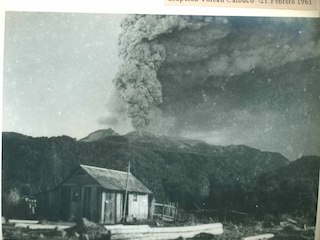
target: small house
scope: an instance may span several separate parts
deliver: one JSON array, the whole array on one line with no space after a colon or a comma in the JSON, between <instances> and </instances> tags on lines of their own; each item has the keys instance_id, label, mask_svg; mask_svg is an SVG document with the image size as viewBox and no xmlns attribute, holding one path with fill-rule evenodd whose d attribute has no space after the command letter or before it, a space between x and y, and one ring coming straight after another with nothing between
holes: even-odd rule
<instances>
[{"instance_id":1,"label":"small house","mask_svg":"<svg viewBox=\"0 0 320 240\"><path fill-rule=\"evenodd\" d=\"M59 187L57 192L59 204L59 215L61 220L75 220L84 217L92 221L104 224L114 224L122 221L125 211L125 217L126 221L143 220L148 219L149 211L149 196L152 192L135 177L131 173L86 165L80 165L80 167L69 176ZM125 198L127 192L127 202Z\"/></svg>"}]
</instances>

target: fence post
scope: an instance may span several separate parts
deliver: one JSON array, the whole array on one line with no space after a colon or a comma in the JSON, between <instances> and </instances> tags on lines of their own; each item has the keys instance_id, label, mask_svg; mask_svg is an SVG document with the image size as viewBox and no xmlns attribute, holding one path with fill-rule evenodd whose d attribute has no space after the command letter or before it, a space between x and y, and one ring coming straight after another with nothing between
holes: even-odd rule
<instances>
[{"instance_id":1,"label":"fence post","mask_svg":"<svg viewBox=\"0 0 320 240\"><path fill-rule=\"evenodd\" d=\"M178 221L177 220L177 217L178 213L177 215L178 211L178 209L179 208L175 207L174 212L174 222Z\"/></svg>"},{"instance_id":2,"label":"fence post","mask_svg":"<svg viewBox=\"0 0 320 240\"><path fill-rule=\"evenodd\" d=\"M317 208L316 217L316 221L315 238L313 239L318 240L320 239L320 172L319 170L319 176L318 191Z\"/></svg>"},{"instance_id":3,"label":"fence post","mask_svg":"<svg viewBox=\"0 0 320 240\"><path fill-rule=\"evenodd\" d=\"M155 199L153 198L151 202L150 211L150 220L153 220L153 218L155 210Z\"/></svg>"},{"instance_id":4,"label":"fence post","mask_svg":"<svg viewBox=\"0 0 320 240\"><path fill-rule=\"evenodd\" d=\"M164 209L164 202L162 205L162 211L161 218L163 221Z\"/></svg>"}]
</instances>

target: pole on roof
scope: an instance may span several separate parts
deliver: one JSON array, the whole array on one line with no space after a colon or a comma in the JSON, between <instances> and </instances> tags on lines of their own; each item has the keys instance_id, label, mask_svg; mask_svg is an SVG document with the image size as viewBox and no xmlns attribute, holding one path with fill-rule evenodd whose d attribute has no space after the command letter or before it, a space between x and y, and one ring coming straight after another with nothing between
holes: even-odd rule
<instances>
[{"instance_id":1,"label":"pole on roof","mask_svg":"<svg viewBox=\"0 0 320 240\"><path fill-rule=\"evenodd\" d=\"M316 221L315 238L315 240L320 240L320 170L319 173L319 178L318 195L317 210Z\"/></svg>"},{"instance_id":2,"label":"pole on roof","mask_svg":"<svg viewBox=\"0 0 320 240\"><path fill-rule=\"evenodd\" d=\"M126 215L126 211L128 202L128 191L129 185L130 169L130 162L129 160L128 167L127 175L126 186L125 197L125 201L123 207L123 212L122 210L123 214L122 221L125 222Z\"/></svg>"}]
</instances>

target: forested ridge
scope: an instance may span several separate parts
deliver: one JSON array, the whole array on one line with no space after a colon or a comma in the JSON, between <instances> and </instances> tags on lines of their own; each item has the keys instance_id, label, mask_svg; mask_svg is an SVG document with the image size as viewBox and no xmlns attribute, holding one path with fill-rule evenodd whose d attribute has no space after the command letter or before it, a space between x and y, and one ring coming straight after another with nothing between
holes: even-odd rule
<instances>
[{"instance_id":1,"label":"forested ridge","mask_svg":"<svg viewBox=\"0 0 320 240\"><path fill-rule=\"evenodd\" d=\"M108 130L97 131L99 137L84 138L79 141L66 136L48 138L44 137L35 138L15 133L3 132L3 161L2 169L4 214L15 214L9 211L19 199L26 195L35 195L53 188L63 181L79 164L85 164L125 171L130 160L132 173L146 185L152 192L157 201L179 203L179 207L190 210L201 208L205 210L234 210L248 213L251 217L260 217L270 214L301 214L313 220L316 209L316 202L320 156L306 156L291 162L279 153L267 152L241 145L219 146L213 146L201 141L154 135L147 132L133 132L123 136L117 135Z\"/></svg>"}]
</instances>

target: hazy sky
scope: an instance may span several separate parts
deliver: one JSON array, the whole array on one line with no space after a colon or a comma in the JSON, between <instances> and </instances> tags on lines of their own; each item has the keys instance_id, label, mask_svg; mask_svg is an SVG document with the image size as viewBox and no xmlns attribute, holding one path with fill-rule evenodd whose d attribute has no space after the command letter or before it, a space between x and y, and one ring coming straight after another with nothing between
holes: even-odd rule
<instances>
[{"instance_id":1,"label":"hazy sky","mask_svg":"<svg viewBox=\"0 0 320 240\"><path fill-rule=\"evenodd\" d=\"M113 88L112 80L118 68L119 62L117 54L118 37L122 16L103 14L40 13L7 12L6 17L5 36L4 79L4 93L3 130L16 132L33 136L47 136L68 135L76 138L80 138L102 127L98 122L99 118L105 117L108 113L107 103ZM123 132L129 130L124 128Z\"/></svg>"},{"instance_id":2,"label":"hazy sky","mask_svg":"<svg viewBox=\"0 0 320 240\"><path fill-rule=\"evenodd\" d=\"M214 20L200 29L179 31L169 36L163 36L160 41L165 46L167 54L164 67L157 72L161 82L164 101L161 108L167 117L173 117L173 127L178 134L193 138L202 139L213 144L243 144L266 150L279 152L291 159L295 159L302 155L320 154L320 19L297 19L239 18L231 18Z\"/></svg>"},{"instance_id":3,"label":"hazy sky","mask_svg":"<svg viewBox=\"0 0 320 240\"><path fill-rule=\"evenodd\" d=\"M265 150L279 152L293 160L302 155L320 154L320 40L319 21L304 19L222 18L155 17L147 16L127 21L122 25L126 31L119 46L120 23L124 16L104 14L35 13L9 12L6 16L4 72L3 130L17 132L32 136L52 136L67 135L79 139L98 129L111 127L121 135L133 130L124 108L124 103L119 98L112 81L119 72L126 87L122 95L130 101L132 92L144 106L150 90L164 101L150 111L151 123L147 130L157 133L200 139L218 145L243 144ZM137 76L144 85L133 84L131 76ZM148 67L160 63L155 76ZM127 59L119 59L118 54L119 48ZM145 67L135 70L136 62ZM122 62L128 67L120 68Z\"/></svg>"},{"instance_id":4,"label":"hazy sky","mask_svg":"<svg viewBox=\"0 0 320 240\"><path fill-rule=\"evenodd\" d=\"M140 124L146 122L146 111L151 115L150 131L163 133L203 140L216 145L243 144L265 150L279 152L291 159L295 159L303 155L320 154L320 19L227 17L175 16L132 16L122 25L125 32L121 36L120 47L124 65L117 79L117 85L131 113L133 122ZM149 109L149 105L158 105L158 108ZM163 101L159 104L160 96Z\"/></svg>"}]
</instances>

